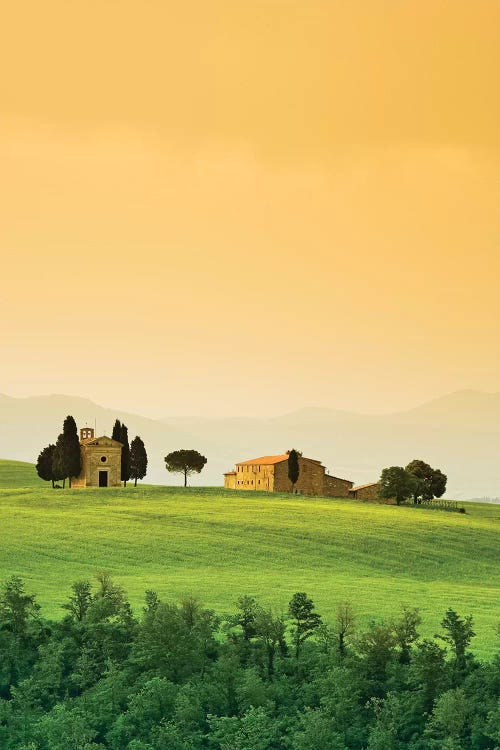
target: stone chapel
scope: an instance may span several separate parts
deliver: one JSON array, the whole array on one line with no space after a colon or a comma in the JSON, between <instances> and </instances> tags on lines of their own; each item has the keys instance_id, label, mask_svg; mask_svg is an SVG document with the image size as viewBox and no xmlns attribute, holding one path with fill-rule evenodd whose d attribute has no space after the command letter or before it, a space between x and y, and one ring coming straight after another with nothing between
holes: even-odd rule
<instances>
[{"instance_id":1,"label":"stone chapel","mask_svg":"<svg viewBox=\"0 0 500 750\"><path fill-rule=\"evenodd\" d=\"M121 487L121 461L122 443L106 436L95 437L93 428L85 427L80 430L80 444L82 469L79 476L71 479L71 488L98 487Z\"/></svg>"}]
</instances>

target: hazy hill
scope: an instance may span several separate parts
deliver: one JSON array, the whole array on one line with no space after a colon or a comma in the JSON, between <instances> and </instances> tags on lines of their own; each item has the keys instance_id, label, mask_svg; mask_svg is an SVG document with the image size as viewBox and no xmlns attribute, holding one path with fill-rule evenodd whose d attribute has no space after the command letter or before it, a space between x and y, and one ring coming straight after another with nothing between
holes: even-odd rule
<instances>
[{"instance_id":1,"label":"hazy hill","mask_svg":"<svg viewBox=\"0 0 500 750\"><path fill-rule=\"evenodd\" d=\"M207 467L199 477L193 478L193 484L222 484L222 473L240 459L297 448L313 457L321 459L330 472L360 483L377 479L383 467L390 464L404 464L414 458L422 458L443 469L450 479L447 496L460 498L500 495L500 395L462 391L432 401L409 411L379 416L356 414L328 409L310 408L267 419L242 417L218 419L190 417L155 420L99 406L86 399L58 395L20 399L0 395L0 457L34 462L40 448L56 438L66 414L73 414L79 425L98 423L96 432L110 434L116 416L127 423L130 437L140 433L146 443L150 459L149 481L160 483L179 483L181 478L165 473L163 458L168 451L183 447L195 447L208 457Z\"/></svg>"}]
</instances>

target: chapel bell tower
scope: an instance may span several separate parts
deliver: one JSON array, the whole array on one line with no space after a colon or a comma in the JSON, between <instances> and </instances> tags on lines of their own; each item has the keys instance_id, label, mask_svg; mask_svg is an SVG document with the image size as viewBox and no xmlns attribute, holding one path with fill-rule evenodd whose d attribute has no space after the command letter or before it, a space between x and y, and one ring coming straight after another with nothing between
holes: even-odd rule
<instances>
[{"instance_id":1,"label":"chapel bell tower","mask_svg":"<svg viewBox=\"0 0 500 750\"><path fill-rule=\"evenodd\" d=\"M81 441L94 438L94 428L89 427L85 427L80 429L80 441Z\"/></svg>"}]
</instances>

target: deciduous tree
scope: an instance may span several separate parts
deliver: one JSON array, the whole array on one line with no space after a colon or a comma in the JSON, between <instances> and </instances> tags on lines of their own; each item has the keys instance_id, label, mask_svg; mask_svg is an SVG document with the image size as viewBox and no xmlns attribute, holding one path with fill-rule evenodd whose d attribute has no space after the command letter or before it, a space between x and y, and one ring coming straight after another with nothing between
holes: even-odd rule
<instances>
[{"instance_id":1,"label":"deciduous tree","mask_svg":"<svg viewBox=\"0 0 500 750\"><path fill-rule=\"evenodd\" d=\"M449 644L454 652L455 663L459 673L466 669L466 650L475 634L473 627L473 619L471 615L461 618L456 611L450 608L446 612L444 618L441 623L441 627L445 630L445 635L438 635L437 637Z\"/></svg>"},{"instance_id":2,"label":"deciduous tree","mask_svg":"<svg viewBox=\"0 0 500 750\"><path fill-rule=\"evenodd\" d=\"M68 610L73 618L79 622L83 621L89 609L92 601L91 583L86 580L73 583L71 587L72 591L68 602L62 604L62 608Z\"/></svg>"},{"instance_id":3,"label":"deciduous tree","mask_svg":"<svg viewBox=\"0 0 500 750\"><path fill-rule=\"evenodd\" d=\"M415 486L415 478L407 471L403 467L393 466L383 469L380 480L380 488L379 493L380 497L387 499L396 499L397 506L409 499L413 494Z\"/></svg>"},{"instance_id":4,"label":"deciduous tree","mask_svg":"<svg viewBox=\"0 0 500 750\"><path fill-rule=\"evenodd\" d=\"M447 478L439 469L434 469L427 463L419 459L415 459L406 466L406 471L412 475L415 479L413 491L413 499L415 504L419 503L423 500L430 500L436 497L441 497L444 493L446 488Z\"/></svg>"},{"instance_id":5,"label":"deciduous tree","mask_svg":"<svg viewBox=\"0 0 500 750\"><path fill-rule=\"evenodd\" d=\"M14 634L20 636L24 635L26 630L29 619L35 616L39 610L35 595L27 594L24 587L24 581L18 576L14 575L5 582L0 591L0 621L7 625Z\"/></svg>"},{"instance_id":6,"label":"deciduous tree","mask_svg":"<svg viewBox=\"0 0 500 750\"><path fill-rule=\"evenodd\" d=\"M339 603L336 614L336 628L338 636L338 645L340 656L343 657L345 653L346 644L345 646L346 638L353 632L355 625L355 618L353 606L349 601L344 601Z\"/></svg>"},{"instance_id":7,"label":"deciduous tree","mask_svg":"<svg viewBox=\"0 0 500 750\"><path fill-rule=\"evenodd\" d=\"M395 621L393 626L396 642L400 649L400 663L407 664L410 662L410 651L411 647L417 640L419 636L418 628L421 623L421 617L417 608L403 607L400 618Z\"/></svg>"},{"instance_id":8,"label":"deciduous tree","mask_svg":"<svg viewBox=\"0 0 500 750\"><path fill-rule=\"evenodd\" d=\"M303 592L297 592L292 598L289 604L289 613L293 619L294 624L293 629L293 639L295 647L296 658L298 658L301 646L306 640L312 636L314 632L321 624L321 616L314 611L314 602Z\"/></svg>"}]
</instances>

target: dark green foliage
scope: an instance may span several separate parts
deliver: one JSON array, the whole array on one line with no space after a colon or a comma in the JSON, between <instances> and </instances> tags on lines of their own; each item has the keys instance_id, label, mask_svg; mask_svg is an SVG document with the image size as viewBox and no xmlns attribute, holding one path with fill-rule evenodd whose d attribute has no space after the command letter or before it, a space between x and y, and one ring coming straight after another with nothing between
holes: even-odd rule
<instances>
[{"instance_id":1,"label":"dark green foliage","mask_svg":"<svg viewBox=\"0 0 500 750\"><path fill-rule=\"evenodd\" d=\"M137 486L137 480L142 479L146 476L148 463L147 454L144 443L140 437L136 436L131 442L130 451L130 478L134 480L134 486Z\"/></svg>"},{"instance_id":2,"label":"dark green foliage","mask_svg":"<svg viewBox=\"0 0 500 750\"><path fill-rule=\"evenodd\" d=\"M27 630L29 621L38 614L39 608L36 602L36 596L25 593L24 584L21 578L15 575L5 582L0 591L0 627L9 629L15 636L24 636Z\"/></svg>"},{"instance_id":3,"label":"dark green foliage","mask_svg":"<svg viewBox=\"0 0 500 750\"><path fill-rule=\"evenodd\" d=\"M283 656L287 655L286 635L286 624L283 618L273 615L272 611L268 609L258 608L255 620L255 630L258 640L262 643L265 652L267 676L269 680L273 677L276 654L279 653Z\"/></svg>"},{"instance_id":4,"label":"dark green foliage","mask_svg":"<svg viewBox=\"0 0 500 750\"><path fill-rule=\"evenodd\" d=\"M451 660L435 641L418 641L419 612L408 608L392 623L375 622L354 641L352 606L341 605L331 642L310 598L299 592L290 601L291 642L295 647L300 633L302 649L299 663L287 648L287 624L249 596L240 597L237 614L223 621L191 596L176 604L162 599L153 591L147 591L144 610L138 620L132 615L124 589L102 571L93 583L83 580L72 585L68 601L62 605L68 614L60 623L42 620L34 595L26 594L22 580L14 576L0 588L0 747L4 750L495 750L500 742L500 659L482 665L467 656L467 647L473 634L471 619L448 610L442 624L453 655ZM343 655L340 659L337 636L340 628L344 631ZM457 673L457 653L463 661Z\"/></svg>"},{"instance_id":5,"label":"dark green foliage","mask_svg":"<svg viewBox=\"0 0 500 750\"><path fill-rule=\"evenodd\" d=\"M91 586L90 581L81 581L72 584L72 593L68 602L63 604L62 607L67 610L74 619L81 622L85 617L88 611L92 601Z\"/></svg>"},{"instance_id":6,"label":"dark green foliage","mask_svg":"<svg viewBox=\"0 0 500 750\"><path fill-rule=\"evenodd\" d=\"M445 634L437 636L451 646L455 659L455 664L459 673L464 673L466 666L466 650L475 634L473 627L473 622L472 615L462 618L451 608L447 610L444 618L441 623L442 628L445 630Z\"/></svg>"},{"instance_id":7,"label":"dark green foliage","mask_svg":"<svg viewBox=\"0 0 500 750\"><path fill-rule=\"evenodd\" d=\"M446 489L447 480L447 476L442 472L438 469L434 469L431 481L431 489L433 493L434 497L439 498L443 495Z\"/></svg>"},{"instance_id":8,"label":"dark green foliage","mask_svg":"<svg viewBox=\"0 0 500 750\"><path fill-rule=\"evenodd\" d=\"M64 487L65 479L67 478L64 453L64 437L62 433L58 436L53 454L53 470L54 480L57 482L62 480Z\"/></svg>"},{"instance_id":9,"label":"dark green foliage","mask_svg":"<svg viewBox=\"0 0 500 750\"><path fill-rule=\"evenodd\" d=\"M38 476L45 481L51 481L53 486L56 478L54 474L54 453L56 449L55 444L50 444L42 450L39 455L37 460L36 469Z\"/></svg>"},{"instance_id":10,"label":"dark green foliage","mask_svg":"<svg viewBox=\"0 0 500 750\"><path fill-rule=\"evenodd\" d=\"M291 488L293 493L295 485L298 480L300 472L299 459L301 455L297 450L293 449L288 452L288 477L290 481L292 486Z\"/></svg>"},{"instance_id":11,"label":"dark green foliage","mask_svg":"<svg viewBox=\"0 0 500 750\"><path fill-rule=\"evenodd\" d=\"M121 433L122 427L121 423L119 419L116 419L113 427L111 439L121 442Z\"/></svg>"},{"instance_id":12,"label":"dark green foliage","mask_svg":"<svg viewBox=\"0 0 500 750\"><path fill-rule=\"evenodd\" d=\"M438 469L434 469L428 464L422 460L416 459L409 463L405 470L412 475L415 479L413 491L413 498L415 505L423 501L427 501L431 500L435 497L439 498L443 495L446 489L447 477Z\"/></svg>"},{"instance_id":13,"label":"dark green foliage","mask_svg":"<svg viewBox=\"0 0 500 750\"><path fill-rule=\"evenodd\" d=\"M118 441L122 443L121 462L121 481L124 481L124 487L131 476L131 464L130 449L128 435L128 427L122 422L120 429L120 437Z\"/></svg>"},{"instance_id":14,"label":"dark green foliage","mask_svg":"<svg viewBox=\"0 0 500 750\"><path fill-rule=\"evenodd\" d=\"M387 623L373 621L365 632L358 638L357 649L364 659L365 676L371 687L371 694L377 696L383 693L383 686L388 677L390 665L395 661L396 654L395 650L396 640L393 628Z\"/></svg>"},{"instance_id":15,"label":"dark green foliage","mask_svg":"<svg viewBox=\"0 0 500 750\"><path fill-rule=\"evenodd\" d=\"M70 486L71 486L71 478L79 476L81 469L81 458L80 443L76 423L72 416L68 415L64 421L63 426L63 432L59 434L55 446L50 445L41 452L38 461L43 460L44 468L44 472L52 482L63 480L63 488L68 477ZM48 471L47 462L50 455L52 456L52 467L51 476L48 476Z\"/></svg>"},{"instance_id":16,"label":"dark green foliage","mask_svg":"<svg viewBox=\"0 0 500 750\"><path fill-rule=\"evenodd\" d=\"M68 415L64 421L63 428L63 437L64 465L65 471L63 475L69 477L70 487L72 477L78 477L81 471L81 459L80 442L76 422L72 416Z\"/></svg>"},{"instance_id":17,"label":"dark green foliage","mask_svg":"<svg viewBox=\"0 0 500 750\"><path fill-rule=\"evenodd\" d=\"M380 497L387 499L395 499L397 504L400 505L413 496L418 481L415 477L402 467L396 466L383 469L380 479L380 489L379 491Z\"/></svg>"},{"instance_id":18,"label":"dark green foliage","mask_svg":"<svg viewBox=\"0 0 500 750\"><path fill-rule=\"evenodd\" d=\"M393 627L396 643L400 650L400 654L399 659L401 663L408 664L410 660L410 650L412 645L417 641L419 636L418 632L418 628L421 623L421 618L417 608L412 608L404 607L401 616L393 623Z\"/></svg>"},{"instance_id":19,"label":"dark green foliage","mask_svg":"<svg viewBox=\"0 0 500 750\"><path fill-rule=\"evenodd\" d=\"M312 636L314 632L321 624L321 616L314 611L314 605L312 600L303 592L297 592L292 598L289 604L289 613L293 620L293 639L295 647L295 654L298 659L301 646L306 640Z\"/></svg>"},{"instance_id":20,"label":"dark green foliage","mask_svg":"<svg viewBox=\"0 0 500 750\"><path fill-rule=\"evenodd\" d=\"M166 468L169 472L180 473L184 473L184 486L187 487L187 477L194 473L200 473L207 462L207 458L195 450L189 449L181 449L170 453L165 458Z\"/></svg>"},{"instance_id":21,"label":"dark green foliage","mask_svg":"<svg viewBox=\"0 0 500 750\"><path fill-rule=\"evenodd\" d=\"M338 605L336 616L336 627L338 638L338 646L339 652L341 659L344 655L346 650L346 640L353 632L355 628L355 617L354 610L351 603L345 600Z\"/></svg>"}]
</instances>

